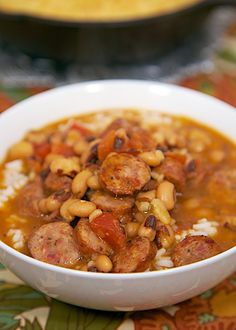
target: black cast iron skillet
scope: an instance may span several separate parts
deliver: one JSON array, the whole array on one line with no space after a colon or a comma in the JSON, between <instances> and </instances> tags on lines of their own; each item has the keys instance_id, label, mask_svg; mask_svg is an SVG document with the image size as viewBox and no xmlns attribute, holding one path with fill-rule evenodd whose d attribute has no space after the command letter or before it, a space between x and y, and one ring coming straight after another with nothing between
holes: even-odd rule
<instances>
[{"instance_id":1,"label":"black cast iron skillet","mask_svg":"<svg viewBox=\"0 0 236 330\"><path fill-rule=\"evenodd\" d=\"M27 53L36 56L51 58L62 61L75 61L85 64L132 64L152 62L157 57L178 44L199 27L211 10L213 8L218 5L236 5L236 0L201 0L195 4L167 14L126 21L98 22L93 21L89 22L55 20L23 15L13 15L0 13L0 38L18 47Z\"/></svg>"}]
</instances>

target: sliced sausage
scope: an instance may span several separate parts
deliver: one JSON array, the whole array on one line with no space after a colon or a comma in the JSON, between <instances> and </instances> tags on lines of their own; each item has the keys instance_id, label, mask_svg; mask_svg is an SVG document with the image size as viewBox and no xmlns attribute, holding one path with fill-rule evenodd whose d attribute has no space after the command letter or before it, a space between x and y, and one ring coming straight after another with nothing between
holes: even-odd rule
<instances>
[{"instance_id":1,"label":"sliced sausage","mask_svg":"<svg viewBox=\"0 0 236 330\"><path fill-rule=\"evenodd\" d=\"M180 161L171 157L166 157L163 163L159 166L158 171L160 173L164 175L167 180L174 184L177 188L181 190L184 186L186 181L186 176L184 166Z\"/></svg>"},{"instance_id":2,"label":"sliced sausage","mask_svg":"<svg viewBox=\"0 0 236 330\"><path fill-rule=\"evenodd\" d=\"M132 195L136 191L140 190L150 179L150 168L140 159L132 155L123 153L121 154L113 153L106 158L102 164L100 171L100 178L103 183L108 190L117 195Z\"/></svg>"},{"instance_id":3,"label":"sliced sausage","mask_svg":"<svg viewBox=\"0 0 236 330\"><path fill-rule=\"evenodd\" d=\"M114 196L107 192L103 191L98 191L89 195L91 201L96 204L96 206L104 211L113 212L117 211L118 210L122 213L129 210L133 207L134 203L134 198L130 197L121 197L119 198Z\"/></svg>"},{"instance_id":4,"label":"sliced sausage","mask_svg":"<svg viewBox=\"0 0 236 330\"><path fill-rule=\"evenodd\" d=\"M19 193L17 199L17 207L19 211L19 215L23 216L36 217L40 217L41 213L38 206L38 202L43 198L43 192L42 183L40 179L41 178L37 178L32 182L28 183Z\"/></svg>"},{"instance_id":5,"label":"sliced sausage","mask_svg":"<svg viewBox=\"0 0 236 330\"><path fill-rule=\"evenodd\" d=\"M116 197L109 193L104 191L97 191L97 192L90 194L89 195L90 200L100 209L107 212L111 212L117 217L120 222L120 223L124 224L132 220L132 208L134 205L134 198L128 196L124 197Z\"/></svg>"},{"instance_id":6,"label":"sliced sausage","mask_svg":"<svg viewBox=\"0 0 236 330\"><path fill-rule=\"evenodd\" d=\"M77 241L78 239L79 248L82 253L88 256L93 254L94 253L98 253L102 254L109 255L113 252L110 246L103 240L96 235L92 230L89 223L86 219L81 219L78 223L76 227Z\"/></svg>"},{"instance_id":7,"label":"sliced sausage","mask_svg":"<svg viewBox=\"0 0 236 330\"><path fill-rule=\"evenodd\" d=\"M34 258L51 264L58 265L66 267L70 267L76 263L80 257L78 248L75 240L73 234L73 230L70 225L64 222L53 222L42 226L33 233L28 242L28 246L31 254Z\"/></svg>"},{"instance_id":8,"label":"sliced sausage","mask_svg":"<svg viewBox=\"0 0 236 330\"><path fill-rule=\"evenodd\" d=\"M189 264L209 258L221 252L220 248L216 242L210 238L202 235L203 236L189 236L175 246L172 257L175 266L181 266Z\"/></svg>"},{"instance_id":9,"label":"sliced sausage","mask_svg":"<svg viewBox=\"0 0 236 330\"><path fill-rule=\"evenodd\" d=\"M156 142L154 140L152 136L148 131L144 129L139 126L132 126L132 127L128 132L128 134L130 138L130 148L129 152L136 154L142 152L148 151L155 150L156 146Z\"/></svg>"},{"instance_id":10,"label":"sliced sausage","mask_svg":"<svg viewBox=\"0 0 236 330\"><path fill-rule=\"evenodd\" d=\"M113 272L119 273L142 272L148 268L151 262L155 256L157 251L156 245L148 239L144 237L138 237L127 243L128 244L113 257Z\"/></svg>"},{"instance_id":11,"label":"sliced sausage","mask_svg":"<svg viewBox=\"0 0 236 330\"><path fill-rule=\"evenodd\" d=\"M104 137L108 132L117 130L121 128L128 129L130 127L130 123L126 120L122 118L118 118L113 121L112 121L110 125L108 125L108 127L102 132L101 137Z\"/></svg>"},{"instance_id":12,"label":"sliced sausage","mask_svg":"<svg viewBox=\"0 0 236 330\"><path fill-rule=\"evenodd\" d=\"M44 185L46 189L52 192L58 191L61 190L70 190L71 186L72 179L66 176L60 176L51 172L50 172L46 178L44 182Z\"/></svg>"},{"instance_id":13,"label":"sliced sausage","mask_svg":"<svg viewBox=\"0 0 236 330\"><path fill-rule=\"evenodd\" d=\"M150 151L155 149L157 143L153 139L150 133L146 130L142 128L135 123L132 125L126 122L123 126L116 127L116 123L119 121L114 121L113 123L103 136L100 142L98 149L98 154L100 161L104 160L109 153L113 152L137 154L144 151Z\"/></svg>"}]
</instances>

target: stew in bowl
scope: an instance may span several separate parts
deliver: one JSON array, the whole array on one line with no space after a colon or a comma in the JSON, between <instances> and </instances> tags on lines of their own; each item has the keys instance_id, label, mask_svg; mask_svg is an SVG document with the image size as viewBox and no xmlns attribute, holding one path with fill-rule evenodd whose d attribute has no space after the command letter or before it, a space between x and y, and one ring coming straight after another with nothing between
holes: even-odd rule
<instances>
[{"instance_id":1,"label":"stew in bowl","mask_svg":"<svg viewBox=\"0 0 236 330\"><path fill-rule=\"evenodd\" d=\"M124 273L158 270L181 266L208 258L236 245L236 208L234 196L236 185L236 149L234 143L216 131L184 117L176 117L150 111L121 110L117 111L106 111L74 117L50 125L38 130L29 131L22 140L11 146L2 165L1 173L2 183L0 212L2 220L0 237L5 242L17 250L44 262L85 271Z\"/></svg>"},{"instance_id":2,"label":"stew in bowl","mask_svg":"<svg viewBox=\"0 0 236 330\"><path fill-rule=\"evenodd\" d=\"M56 89L31 98L13 107L0 117L0 133L1 137L0 154L3 160L1 166L1 208L0 253L1 261L27 283L48 295L63 301L85 307L109 310L140 310L160 307L179 302L194 296L215 285L236 270L235 223L235 206L233 200L235 185L235 128L236 114L233 108L217 100L193 91L174 86L150 82L120 80L83 83Z\"/></svg>"}]
</instances>

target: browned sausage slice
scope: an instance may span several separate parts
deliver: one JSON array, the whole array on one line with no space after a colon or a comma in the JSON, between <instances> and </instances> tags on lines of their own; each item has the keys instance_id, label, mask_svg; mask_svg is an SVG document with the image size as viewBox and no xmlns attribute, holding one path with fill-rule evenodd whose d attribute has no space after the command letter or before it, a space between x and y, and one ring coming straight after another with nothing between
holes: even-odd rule
<instances>
[{"instance_id":1,"label":"browned sausage slice","mask_svg":"<svg viewBox=\"0 0 236 330\"><path fill-rule=\"evenodd\" d=\"M132 155L123 153L119 154L113 153L106 158L102 164L100 172L100 178L103 183L107 189L117 195L132 195L136 191L140 190L150 179L150 168L140 159Z\"/></svg>"},{"instance_id":2,"label":"browned sausage slice","mask_svg":"<svg viewBox=\"0 0 236 330\"><path fill-rule=\"evenodd\" d=\"M31 254L34 258L51 264L69 267L76 263L80 257L78 248L75 240L73 236L73 231L72 227L68 224L64 222L56 222L43 225L33 233L28 242L28 246Z\"/></svg>"},{"instance_id":3,"label":"browned sausage slice","mask_svg":"<svg viewBox=\"0 0 236 330\"><path fill-rule=\"evenodd\" d=\"M114 256L113 261L113 272L120 273L141 272L145 270L149 267L150 263L156 255L157 249L154 243L150 242L147 238L143 237L138 237L131 241L127 243L127 245Z\"/></svg>"},{"instance_id":4,"label":"browned sausage slice","mask_svg":"<svg viewBox=\"0 0 236 330\"><path fill-rule=\"evenodd\" d=\"M129 123L121 119L118 119L113 122L104 133L98 147L98 156L100 161L103 161L109 153L114 152L125 153L129 153L135 155L141 152L155 150L156 143L152 137L151 133L137 125L137 122Z\"/></svg>"},{"instance_id":5,"label":"browned sausage slice","mask_svg":"<svg viewBox=\"0 0 236 330\"><path fill-rule=\"evenodd\" d=\"M39 200L43 198L43 192L41 179L37 178L32 182L28 183L19 193L17 199L17 205L19 212L19 214L23 216L36 217L40 217L41 213L38 207L38 204Z\"/></svg>"},{"instance_id":6,"label":"browned sausage slice","mask_svg":"<svg viewBox=\"0 0 236 330\"><path fill-rule=\"evenodd\" d=\"M94 233L90 227L89 222L85 219L81 219L78 223L76 227L76 233L80 251L86 255L92 255L93 253L97 253L109 255L113 252L111 248L105 241L100 238Z\"/></svg>"},{"instance_id":7,"label":"browned sausage slice","mask_svg":"<svg viewBox=\"0 0 236 330\"><path fill-rule=\"evenodd\" d=\"M95 202L96 206L104 211L113 212L119 210L120 212L124 212L129 210L133 207L134 203L134 199L131 197L120 197L120 198L112 196L112 195L106 192L97 191L97 192L90 194L90 199L94 204Z\"/></svg>"},{"instance_id":8,"label":"browned sausage slice","mask_svg":"<svg viewBox=\"0 0 236 330\"><path fill-rule=\"evenodd\" d=\"M184 168L184 166L182 163L175 159L170 157L166 157L164 161L160 166L158 170L158 172L164 175L166 179L174 184L177 188L181 190L184 186L186 181L186 176Z\"/></svg>"},{"instance_id":9,"label":"browned sausage slice","mask_svg":"<svg viewBox=\"0 0 236 330\"><path fill-rule=\"evenodd\" d=\"M203 236L187 236L184 240L177 244L173 252L172 259L176 267L185 265L189 264L209 258L221 252L220 248L216 242L210 238L202 235Z\"/></svg>"},{"instance_id":10,"label":"browned sausage slice","mask_svg":"<svg viewBox=\"0 0 236 330\"><path fill-rule=\"evenodd\" d=\"M66 176L60 176L51 172L50 172L46 179L44 183L45 188L53 192L60 190L70 190L71 186L72 179Z\"/></svg>"}]
</instances>

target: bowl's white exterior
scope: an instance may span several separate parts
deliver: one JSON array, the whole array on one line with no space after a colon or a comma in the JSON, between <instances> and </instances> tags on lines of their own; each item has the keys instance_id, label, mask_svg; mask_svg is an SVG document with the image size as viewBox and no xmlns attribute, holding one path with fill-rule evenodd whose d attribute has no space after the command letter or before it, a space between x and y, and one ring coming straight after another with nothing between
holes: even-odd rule
<instances>
[{"instance_id":1,"label":"bowl's white exterior","mask_svg":"<svg viewBox=\"0 0 236 330\"><path fill-rule=\"evenodd\" d=\"M165 271L128 274L106 274L82 272L58 267L37 261L18 252L1 242L0 243L0 257L2 262L20 278L36 289L45 293L50 296L69 303L85 307L107 310L128 311L149 309L174 304L194 296L214 286L236 270L236 247L212 258L193 264ZM68 116L91 111L96 111L113 108L130 108L151 109L174 114L186 115L216 128L236 141L236 111L231 107L218 100L184 88L159 83L140 81L114 80L112 81L101 81L78 84L56 89L31 98L14 106L0 117L0 138L3 142L0 146L0 156L1 158L8 147L22 137L27 130L39 127L52 121Z\"/></svg>"}]
</instances>

